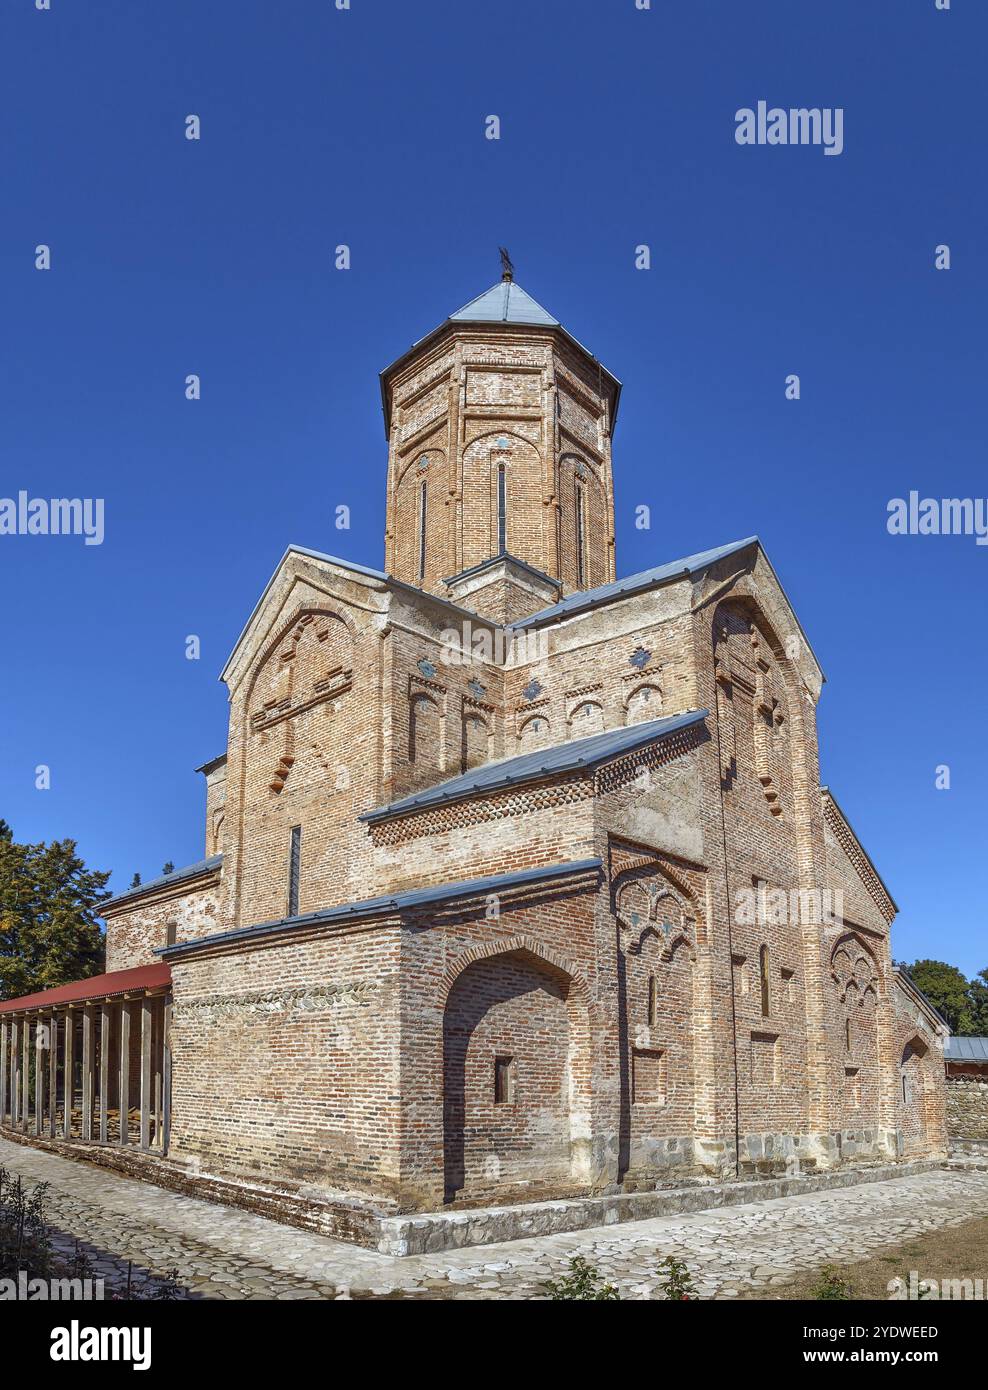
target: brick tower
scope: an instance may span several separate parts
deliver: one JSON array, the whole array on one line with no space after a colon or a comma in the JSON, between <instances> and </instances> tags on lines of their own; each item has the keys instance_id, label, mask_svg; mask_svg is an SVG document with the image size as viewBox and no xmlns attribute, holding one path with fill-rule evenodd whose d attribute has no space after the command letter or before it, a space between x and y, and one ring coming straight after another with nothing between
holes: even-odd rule
<instances>
[{"instance_id":1,"label":"brick tower","mask_svg":"<svg viewBox=\"0 0 988 1390\"><path fill-rule=\"evenodd\" d=\"M386 570L395 577L504 623L523 617L573 591L592 588L615 578L611 438L621 384L514 280L509 262L500 282L456 312L382 373L382 394L389 447Z\"/></svg>"}]
</instances>

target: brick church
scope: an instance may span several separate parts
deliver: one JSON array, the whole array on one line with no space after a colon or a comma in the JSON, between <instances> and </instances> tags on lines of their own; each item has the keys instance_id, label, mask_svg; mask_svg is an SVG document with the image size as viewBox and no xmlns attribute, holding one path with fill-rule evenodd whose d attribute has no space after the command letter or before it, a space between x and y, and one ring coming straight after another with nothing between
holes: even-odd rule
<instances>
[{"instance_id":1,"label":"brick church","mask_svg":"<svg viewBox=\"0 0 988 1390\"><path fill-rule=\"evenodd\" d=\"M944 1154L943 1023L890 960L894 901L831 790L820 785L816 709L825 676L758 538L742 539L617 579L611 455L621 384L505 271L504 278L424 337L381 374L388 458L384 570L290 545L250 616L223 671L230 709L227 750L205 764L205 858L107 903L106 976L0 1005L2 1123L37 1135L141 1152L199 1179L337 1200L342 1211L413 1212L646 1190L690 1180L798 1174Z\"/></svg>"}]
</instances>

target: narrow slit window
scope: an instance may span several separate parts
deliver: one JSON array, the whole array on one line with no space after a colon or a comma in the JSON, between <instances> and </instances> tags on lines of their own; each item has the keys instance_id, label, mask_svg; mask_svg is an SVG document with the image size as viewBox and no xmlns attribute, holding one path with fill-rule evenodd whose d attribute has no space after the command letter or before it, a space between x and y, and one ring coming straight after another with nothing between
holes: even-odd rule
<instances>
[{"instance_id":1,"label":"narrow slit window","mask_svg":"<svg viewBox=\"0 0 988 1390\"><path fill-rule=\"evenodd\" d=\"M506 554L506 471L504 463L498 466L497 486L498 538L498 554Z\"/></svg>"},{"instance_id":2,"label":"narrow slit window","mask_svg":"<svg viewBox=\"0 0 988 1390\"><path fill-rule=\"evenodd\" d=\"M427 503L427 484L423 482L420 488L419 543L419 578L422 582L425 578L426 566Z\"/></svg>"},{"instance_id":3,"label":"narrow slit window","mask_svg":"<svg viewBox=\"0 0 988 1390\"><path fill-rule=\"evenodd\" d=\"M297 916L299 909L300 862L302 826L296 826L291 829L290 842L288 905L288 916Z\"/></svg>"},{"instance_id":4,"label":"narrow slit window","mask_svg":"<svg viewBox=\"0 0 988 1390\"><path fill-rule=\"evenodd\" d=\"M496 1056L495 1060L494 1075L494 1104L513 1104L515 1099L515 1073L514 1058L510 1056Z\"/></svg>"},{"instance_id":5,"label":"narrow slit window","mask_svg":"<svg viewBox=\"0 0 988 1390\"><path fill-rule=\"evenodd\" d=\"M763 1017L768 1017L770 1013L769 951L766 944L761 946L759 955L761 998L761 1012Z\"/></svg>"},{"instance_id":6,"label":"narrow slit window","mask_svg":"<svg viewBox=\"0 0 988 1390\"><path fill-rule=\"evenodd\" d=\"M845 1019L845 1051L849 1054L852 1050L852 1027L850 1018Z\"/></svg>"},{"instance_id":7,"label":"narrow slit window","mask_svg":"<svg viewBox=\"0 0 988 1390\"><path fill-rule=\"evenodd\" d=\"M576 493L576 537L577 581L578 586L584 586L586 573L585 552L586 521L585 512L585 493L583 487L577 486Z\"/></svg>"},{"instance_id":8,"label":"narrow slit window","mask_svg":"<svg viewBox=\"0 0 988 1390\"><path fill-rule=\"evenodd\" d=\"M657 985L655 975L649 975L648 982L647 1021L650 1026L656 1024L657 1010Z\"/></svg>"}]
</instances>

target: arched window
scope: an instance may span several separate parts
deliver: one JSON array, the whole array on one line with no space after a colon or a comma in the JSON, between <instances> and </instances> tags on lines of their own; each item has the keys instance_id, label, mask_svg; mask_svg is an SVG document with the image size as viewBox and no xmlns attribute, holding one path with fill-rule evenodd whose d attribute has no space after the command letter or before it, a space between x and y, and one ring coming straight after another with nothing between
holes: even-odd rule
<instances>
[{"instance_id":1,"label":"arched window","mask_svg":"<svg viewBox=\"0 0 988 1390\"><path fill-rule=\"evenodd\" d=\"M440 710L435 701L427 694L419 693L412 696L409 714L409 762L438 769L440 763Z\"/></svg>"},{"instance_id":2,"label":"arched window","mask_svg":"<svg viewBox=\"0 0 988 1390\"><path fill-rule=\"evenodd\" d=\"M527 718L519 729L518 738L519 751L524 752L543 747L549 743L551 732L549 722L544 714L538 713Z\"/></svg>"},{"instance_id":3,"label":"arched window","mask_svg":"<svg viewBox=\"0 0 988 1390\"><path fill-rule=\"evenodd\" d=\"M577 484L576 491L576 513L575 517L576 535L577 586L583 588L586 583L586 533L585 490L581 485Z\"/></svg>"},{"instance_id":4,"label":"arched window","mask_svg":"<svg viewBox=\"0 0 988 1390\"><path fill-rule=\"evenodd\" d=\"M420 582L424 581L426 569L426 544L427 522L427 483L423 481L420 487L419 530L419 561L418 570Z\"/></svg>"},{"instance_id":5,"label":"arched window","mask_svg":"<svg viewBox=\"0 0 988 1390\"><path fill-rule=\"evenodd\" d=\"M505 554L507 549L506 542L506 466L502 463L498 465L497 488L498 536L498 554Z\"/></svg>"},{"instance_id":6,"label":"arched window","mask_svg":"<svg viewBox=\"0 0 988 1390\"><path fill-rule=\"evenodd\" d=\"M595 700L585 700L578 704L573 711L571 717L572 735L579 738L604 730L604 712L602 706Z\"/></svg>"},{"instance_id":7,"label":"arched window","mask_svg":"<svg viewBox=\"0 0 988 1390\"><path fill-rule=\"evenodd\" d=\"M298 915L299 907L300 874L301 862L301 845L302 829L300 825L291 828L289 850L289 876L287 906L287 916L292 917Z\"/></svg>"},{"instance_id":8,"label":"arched window","mask_svg":"<svg viewBox=\"0 0 988 1390\"><path fill-rule=\"evenodd\" d=\"M760 985L761 999L761 1012L763 1017L768 1017L770 1013L769 953L767 945L763 944L760 949L759 954Z\"/></svg>"},{"instance_id":9,"label":"arched window","mask_svg":"<svg viewBox=\"0 0 988 1390\"><path fill-rule=\"evenodd\" d=\"M477 713L466 713L463 718L461 752L462 771L481 765L488 760L489 731L486 723Z\"/></svg>"},{"instance_id":10,"label":"arched window","mask_svg":"<svg viewBox=\"0 0 988 1390\"><path fill-rule=\"evenodd\" d=\"M626 706L626 721L629 725L638 722L659 718L662 711L662 699L660 690L656 685L646 684L635 689L628 698Z\"/></svg>"}]
</instances>

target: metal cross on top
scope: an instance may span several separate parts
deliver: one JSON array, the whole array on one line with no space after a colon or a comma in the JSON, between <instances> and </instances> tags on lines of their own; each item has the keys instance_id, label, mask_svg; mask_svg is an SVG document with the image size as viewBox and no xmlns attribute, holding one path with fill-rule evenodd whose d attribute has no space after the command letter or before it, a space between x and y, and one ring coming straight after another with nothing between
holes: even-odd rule
<instances>
[{"instance_id":1,"label":"metal cross on top","mask_svg":"<svg viewBox=\"0 0 988 1390\"><path fill-rule=\"evenodd\" d=\"M502 269L502 281L512 282L514 275L514 267L508 252L505 247L499 247L499 252Z\"/></svg>"}]
</instances>

